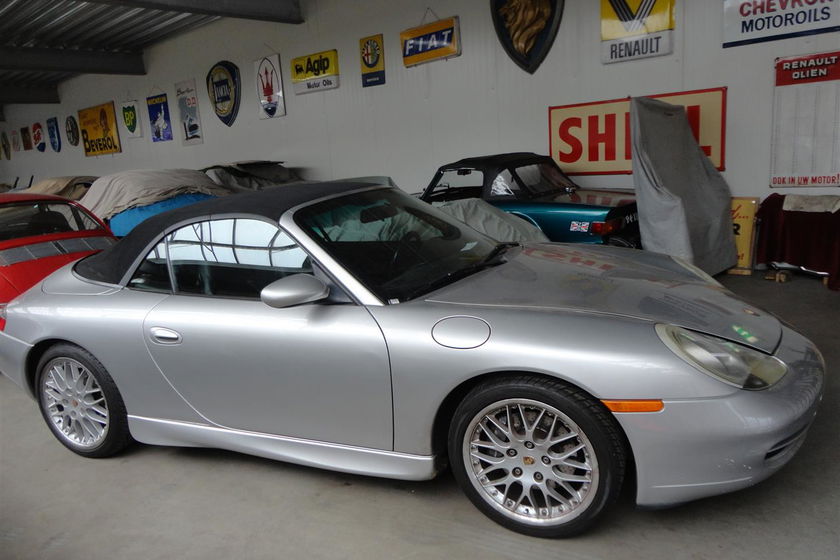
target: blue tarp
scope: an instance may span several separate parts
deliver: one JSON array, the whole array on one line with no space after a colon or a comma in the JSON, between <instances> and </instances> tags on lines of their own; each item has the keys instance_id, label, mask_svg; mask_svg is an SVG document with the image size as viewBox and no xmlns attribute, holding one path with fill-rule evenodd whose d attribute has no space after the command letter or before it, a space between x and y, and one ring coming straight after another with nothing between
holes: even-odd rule
<instances>
[{"instance_id":1,"label":"blue tarp","mask_svg":"<svg viewBox=\"0 0 840 560\"><path fill-rule=\"evenodd\" d=\"M115 236L120 237L127 235L132 229L145 220L153 216L169 210L185 206L210 198L215 198L214 196L200 193L192 193L190 194L183 194L155 203L128 209L113 216L109 223L111 229Z\"/></svg>"}]
</instances>

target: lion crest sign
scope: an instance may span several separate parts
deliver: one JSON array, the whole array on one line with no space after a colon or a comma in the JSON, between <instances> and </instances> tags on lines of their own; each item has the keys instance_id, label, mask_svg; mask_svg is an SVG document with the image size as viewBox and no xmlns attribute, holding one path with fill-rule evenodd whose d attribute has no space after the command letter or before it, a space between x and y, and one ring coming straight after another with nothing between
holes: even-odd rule
<instances>
[{"instance_id":1,"label":"lion crest sign","mask_svg":"<svg viewBox=\"0 0 840 560\"><path fill-rule=\"evenodd\" d=\"M491 0L490 4L496 33L506 53L520 68L532 74L536 71L551 49L561 21L565 0Z\"/></svg>"}]
</instances>

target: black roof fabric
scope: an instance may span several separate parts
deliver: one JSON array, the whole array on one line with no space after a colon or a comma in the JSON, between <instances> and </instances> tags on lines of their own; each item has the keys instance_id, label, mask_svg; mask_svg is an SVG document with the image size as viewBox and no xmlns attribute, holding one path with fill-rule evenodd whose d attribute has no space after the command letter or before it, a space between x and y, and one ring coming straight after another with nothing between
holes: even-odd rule
<instances>
[{"instance_id":1,"label":"black roof fabric","mask_svg":"<svg viewBox=\"0 0 840 560\"><path fill-rule=\"evenodd\" d=\"M528 152L516 152L512 153L497 154L462 159L455 162L441 166L441 169L471 168L487 170L489 168L504 168L514 164L525 164L540 160L551 159L547 156Z\"/></svg>"},{"instance_id":2,"label":"black roof fabric","mask_svg":"<svg viewBox=\"0 0 840 560\"><path fill-rule=\"evenodd\" d=\"M369 183L332 182L328 183L311 183L284 185L246 194L238 194L206 200L156 215L142 222L120 241L103 251L80 261L75 268L76 273L87 279L114 284L119 284L132 265L149 250L149 246L164 232L185 221L223 214L251 214L277 221L285 211L309 201L373 186Z\"/></svg>"}]
</instances>

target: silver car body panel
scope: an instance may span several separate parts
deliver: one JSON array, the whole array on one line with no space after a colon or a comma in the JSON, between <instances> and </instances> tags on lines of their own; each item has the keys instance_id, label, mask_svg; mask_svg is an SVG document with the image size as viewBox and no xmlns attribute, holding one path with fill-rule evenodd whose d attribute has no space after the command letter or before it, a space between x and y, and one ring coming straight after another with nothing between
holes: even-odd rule
<instances>
[{"instance_id":1,"label":"silver car body panel","mask_svg":"<svg viewBox=\"0 0 840 560\"><path fill-rule=\"evenodd\" d=\"M26 360L35 343L64 339L88 350L107 368L123 395L134 437L148 443L216 447L349 472L416 480L434 476L433 427L442 402L456 389L483 376L523 372L563 379L599 399L662 399L666 406L661 412L615 414L632 449L638 475L637 503L652 507L716 494L751 484L769 475L791 457L811 420L822 390L823 368L812 345L771 316L744 303L724 289L704 281L666 256L606 247L585 248L543 243L510 250L505 264L485 270L417 300L396 304L379 300L297 228L289 210L279 222L357 303L330 305L315 303L277 310L257 301L153 293L92 283L78 278L69 265L7 306L7 327L0 335L0 371L24 387ZM671 352L655 333L656 322L671 323L729 339L775 354L789 365L789 373L776 385L764 391L742 391L695 369Z\"/></svg>"},{"instance_id":2,"label":"silver car body panel","mask_svg":"<svg viewBox=\"0 0 840 560\"><path fill-rule=\"evenodd\" d=\"M129 425L132 435L140 441L151 444L192 447L209 447L229 450L281 461L350 473L408 480L425 480L433 478L437 472L435 458L431 456L420 456L274 435L226 429L213 426L148 418L129 416Z\"/></svg>"}]
</instances>

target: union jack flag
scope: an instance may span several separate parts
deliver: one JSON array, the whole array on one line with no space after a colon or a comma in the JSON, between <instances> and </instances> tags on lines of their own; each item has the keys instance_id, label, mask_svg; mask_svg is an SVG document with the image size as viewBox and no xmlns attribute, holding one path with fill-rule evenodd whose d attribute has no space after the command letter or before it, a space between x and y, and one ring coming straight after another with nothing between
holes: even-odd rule
<instances>
[{"instance_id":1,"label":"union jack flag","mask_svg":"<svg viewBox=\"0 0 840 560\"><path fill-rule=\"evenodd\" d=\"M590 224L590 222L586 222L572 221L570 227L570 231L575 231L588 232Z\"/></svg>"}]
</instances>

